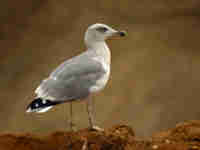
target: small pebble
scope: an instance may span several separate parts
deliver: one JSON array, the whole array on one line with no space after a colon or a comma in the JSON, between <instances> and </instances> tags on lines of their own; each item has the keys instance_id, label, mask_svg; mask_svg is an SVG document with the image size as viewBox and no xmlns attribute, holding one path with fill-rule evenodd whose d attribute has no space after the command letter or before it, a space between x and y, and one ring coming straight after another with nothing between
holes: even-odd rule
<instances>
[{"instance_id":1,"label":"small pebble","mask_svg":"<svg viewBox=\"0 0 200 150\"><path fill-rule=\"evenodd\" d=\"M190 148L193 150L198 150L199 148L199 147L195 145Z\"/></svg>"},{"instance_id":2,"label":"small pebble","mask_svg":"<svg viewBox=\"0 0 200 150\"><path fill-rule=\"evenodd\" d=\"M114 131L118 134L120 134L120 131L118 130Z\"/></svg>"},{"instance_id":3,"label":"small pebble","mask_svg":"<svg viewBox=\"0 0 200 150\"><path fill-rule=\"evenodd\" d=\"M168 138L167 140L166 138L165 143L170 144L171 142Z\"/></svg>"},{"instance_id":4,"label":"small pebble","mask_svg":"<svg viewBox=\"0 0 200 150\"><path fill-rule=\"evenodd\" d=\"M153 144L152 149L158 149L158 145L154 145Z\"/></svg>"}]
</instances>

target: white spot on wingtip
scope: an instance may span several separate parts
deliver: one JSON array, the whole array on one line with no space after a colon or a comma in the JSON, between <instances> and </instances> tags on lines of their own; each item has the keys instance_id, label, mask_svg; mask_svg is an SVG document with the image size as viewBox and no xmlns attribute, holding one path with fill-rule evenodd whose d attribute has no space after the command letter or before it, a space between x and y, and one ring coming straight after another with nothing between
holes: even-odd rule
<instances>
[{"instance_id":1,"label":"white spot on wingtip","mask_svg":"<svg viewBox=\"0 0 200 150\"><path fill-rule=\"evenodd\" d=\"M46 112L54 106L48 106L50 107L43 108L35 112L38 113L42 113Z\"/></svg>"},{"instance_id":2,"label":"white spot on wingtip","mask_svg":"<svg viewBox=\"0 0 200 150\"><path fill-rule=\"evenodd\" d=\"M38 107L40 105L37 103L36 102L35 107Z\"/></svg>"},{"instance_id":3,"label":"white spot on wingtip","mask_svg":"<svg viewBox=\"0 0 200 150\"><path fill-rule=\"evenodd\" d=\"M46 104L46 100L42 100L42 103L45 104Z\"/></svg>"},{"instance_id":4,"label":"white spot on wingtip","mask_svg":"<svg viewBox=\"0 0 200 150\"><path fill-rule=\"evenodd\" d=\"M33 109L29 108L25 111L27 112L25 113L32 113L33 112L38 113L42 113L46 112L54 106L48 106L50 107L43 108L39 109L41 108L31 110Z\"/></svg>"}]
</instances>

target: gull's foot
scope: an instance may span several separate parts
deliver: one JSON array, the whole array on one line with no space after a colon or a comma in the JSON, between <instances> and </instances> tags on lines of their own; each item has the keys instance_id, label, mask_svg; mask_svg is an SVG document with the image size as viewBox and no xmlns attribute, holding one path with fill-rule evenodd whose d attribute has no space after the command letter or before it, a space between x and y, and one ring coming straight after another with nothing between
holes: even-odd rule
<instances>
[{"instance_id":1,"label":"gull's foot","mask_svg":"<svg viewBox=\"0 0 200 150\"><path fill-rule=\"evenodd\" d=\"M104 130L104 129L97 126L93 126L89 129L96 131L98 131L103 132Z\"/></svg>"},{"instance_id":2,"label":"gull's foot","mask_svg":"<svg viewBox=\"0 0 200 150\"><path fill-rule=\"evenodd\" d=\"M73 126L71 129L71 131L76 132L77 130L76 126Z\"/></svg>"},{"instance_id":3,"label":"gull's foot","mask_svg":"<svg viewBox=\"0 0 200 150\"><path fill-rule=\"evenodd\" d=\"M70 131L74 131L73 132L77 131L76 125L74 123L70 123Z\"/></svg>"}]
</instances>

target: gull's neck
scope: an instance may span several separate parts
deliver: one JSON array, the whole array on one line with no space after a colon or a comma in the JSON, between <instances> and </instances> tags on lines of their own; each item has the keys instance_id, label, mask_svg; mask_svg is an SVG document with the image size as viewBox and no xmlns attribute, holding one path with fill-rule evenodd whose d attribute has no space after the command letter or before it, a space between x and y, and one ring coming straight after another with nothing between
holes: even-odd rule
<instances>
[{"instance_id":1,"label":"gull's neck","mask_svg":"<svg viewBox=\"0 0 200 150\"><path fill-rule=\"evenodd\" d=\"M91 43L93 44L87 45L88 49L89 50L94 51L97 57L98 57L103 60L106 64L110 65L111 61L111 54L109 49L105 41L100 41L96 42Z\"/></svg>"}]
</instances>

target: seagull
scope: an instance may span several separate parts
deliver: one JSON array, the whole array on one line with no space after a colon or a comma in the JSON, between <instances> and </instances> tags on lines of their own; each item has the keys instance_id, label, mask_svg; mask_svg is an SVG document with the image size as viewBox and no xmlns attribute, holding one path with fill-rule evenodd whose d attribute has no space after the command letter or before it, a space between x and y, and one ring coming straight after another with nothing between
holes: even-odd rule
<instances>
[{"instance_id":1,"label":"seagull","mask_svg":"<svg viewBox=\"0 0 200 150\"><path fill-rule=\"evenodd\" d=\"M89 127L96 130L101 129L95 125L94 120L92 105L92 94L100 91L104 88L107 83L109 79L110 73L111 57L111 53L105 41L109 38L113 36L118 36L122 37L126 35L126 31L118 31L104 24L96 23L97 24L90 25L85 33L84 40L87 50L79 55L65 61L60 65L45 79L41 83L36 89L35 92L37 96L35 98L27 107L26 112L30 113L31 112L42 113L47 111L57 104L62 104L67 102L71 103L78 100L85 100L87 105L87 110L89 122Z\"/></svg>"}]
</instances>

